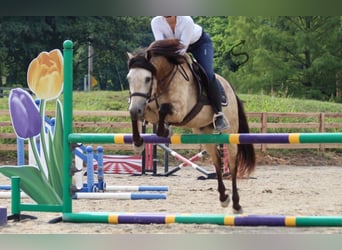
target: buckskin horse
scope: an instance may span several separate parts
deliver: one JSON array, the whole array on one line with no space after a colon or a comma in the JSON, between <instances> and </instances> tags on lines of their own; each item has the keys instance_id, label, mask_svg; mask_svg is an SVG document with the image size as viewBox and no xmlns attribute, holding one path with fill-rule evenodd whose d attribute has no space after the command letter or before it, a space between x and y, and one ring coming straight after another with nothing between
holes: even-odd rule
<instances>
[{"instance_id":1,"label":"buckskin horse","mask_svg":"<svg viewBox=\"0 0 342 250\"><path fill-rule=\"evenodd\" d=\"M136 152L142 151L145 145L138 129L138 121L143 120L157 125L157 135L165 137L170 136L169 125L179 127L191 128L194 133L210 134L214 132L213 122L212 118L214 113L208 102L203 101L206 87L200 86L196 72L201 72L195 65L188 54L182 56L178 53L183 45L176 39L166 39L153 42L148 48L134 54L128 53L128 72L127 76L130 93L130 103L129 110L132 123L133 145ZM252 144L227 144L229 172L232 183L232 189L233 213L242 213L242 208L239 203L239 196L237 188L237 177L249 175L255 168L255 152ZM225 133L249 133L249 128L242 103L235 93L230 84L223 77L216 75L224 90L227 103L223 105L222 109L230 125ZM214 164L217 176L219 197L222 207L227 207L229 203L229 197L223 182L222 161L218 147L213 143L204 145Z\"/></svg>"}]
</instances>

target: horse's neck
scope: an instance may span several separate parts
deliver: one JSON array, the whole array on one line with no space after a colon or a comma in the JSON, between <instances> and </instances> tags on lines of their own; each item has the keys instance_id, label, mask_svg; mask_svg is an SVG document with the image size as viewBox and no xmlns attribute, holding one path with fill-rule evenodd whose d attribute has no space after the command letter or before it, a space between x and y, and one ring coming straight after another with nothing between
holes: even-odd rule
<instances>
[{"instance_id":1,"label":"horse's neck","mask_svg":"<svg viewBox=\"0 0 342 250\"><path fill-rule=\"evenodd\" d=\"M169 62L168 61L166 58L162 57L156 57L152 59L151 58L151 63L154 65L157 70L157 74L156 76L157 80L161 80L165 78L173 68L175 66Z\"/></svg>"}]
</instances>

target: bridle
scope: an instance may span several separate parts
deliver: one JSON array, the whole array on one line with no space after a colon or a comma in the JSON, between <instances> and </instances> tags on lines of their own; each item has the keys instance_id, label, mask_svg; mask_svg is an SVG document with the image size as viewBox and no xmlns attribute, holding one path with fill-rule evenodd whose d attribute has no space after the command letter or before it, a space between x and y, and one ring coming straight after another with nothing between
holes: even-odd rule
<instances>
[{"instance_id":1,"label":"bridle","mask_svg":"<svg viewBox=\"0 0 342 250\"><path fill-rule=\"evenodd\" d=\"M152 92L154 76L155 75L157 71L153 64L149 62L145 56L138 56L134 57L129 61L128 66L129 70L133 69L134 68L141 68L146 70L150 72L151 74L151 83L149 91L147 93L143 93L139 92L130 93L130 100L131 98L131 97L136 96L142 97L146 99L146 103L150 99Z\"/></svg>"},{"instance_id":2,"label":"bridle","mask_svg":"<svg viewBox=\"0 0 342 250\"><path fill-rule=\"evenodd\" d=\"M156 102L156 106L159 108L158 98L165 93L165 90L168 89L171 83L177 72L180 72L183 77L188 81L189 81L189 77L186 72L182 65L178 65L172 64L173 66L171 69L162 79L156 79L156 77L157 70L153 64L145 58L144 63L140 63L132 64L130 65L129 69L136 68L142 68L148 70L151 74L151 82L149 90L147 93L137 92L130 93L130 98L136 96L142 97L146 99L146 104L154 101ZM155 78L157 82L157 89L156 93L152 96L153 85Z\"/></svg>"},{"instance_id":3,"label":"bridle","mask_svg":"<svg viewBox=\"0 0 342 250\"><path fill-rule=\"evenodd\" d=\"M146 103L150 103L154 101L156 102L157 106L159 106L157 99L162 95L163 95L164 91L163 90L167 89L178 71L179 71L179 65L173 65L172 69L161 79L156 79L154 74L151 71L151 82L149 90L147 93L137 92L130 93L130 98L136 96L142 97L146 99ZM152 97L152 92L153 86L155 79L157 82L157 90Z\"/></svg>"}]
</instances>

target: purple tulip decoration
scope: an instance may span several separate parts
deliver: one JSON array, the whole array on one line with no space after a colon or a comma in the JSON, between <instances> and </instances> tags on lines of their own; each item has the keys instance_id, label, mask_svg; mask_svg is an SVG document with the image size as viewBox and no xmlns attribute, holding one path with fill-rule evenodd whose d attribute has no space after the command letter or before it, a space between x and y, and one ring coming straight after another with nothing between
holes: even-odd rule
<instances>
[{"instance_id":1,"label":"purple tulip decoration","mask_svg":"<svg viewBox=\"0 0 342 250\"><path fill-rule=\"evenodd\" d=\"M18 137L20 137L24 139L36 136L40 133L42 122L38 108L34 101L27 91L19 88L11 90L9 97L9 108L12 124L16 133Z\"/></svg>"}]
</instances>

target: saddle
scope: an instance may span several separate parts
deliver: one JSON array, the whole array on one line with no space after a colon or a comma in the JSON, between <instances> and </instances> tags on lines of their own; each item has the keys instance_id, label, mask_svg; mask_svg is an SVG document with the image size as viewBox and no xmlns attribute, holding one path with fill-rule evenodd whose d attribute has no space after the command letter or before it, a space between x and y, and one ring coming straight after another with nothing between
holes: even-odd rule
<instances>
[{"instance_id":1,"label":"saddle","mask_svg":"<svg viewBox=\"0 0 342 250\"><path fill-rule=\"evenodd\" d=\"M192 109L184 118L182 122L173 125L181 126L184 125L194 118L201 110L204 105L211 105L210 101L208 97L209 80L206 72L203 67L188 54L185 54L185 58L188 65L195 79L197 90L197 103ZM221 101L222 99L221 106L227 106L228 104L227 96L221 83L218 79L216 79L221 95Z\"/></svg>"},{"instance_id":2,"label":"saddle","mask_svg":"<svg viewBox=\"0 0 342 250\"><path fill-rule=\"evenodd\" d=\"M203 100L204 97L209 104L210 104L207 93L208 93L209 84L209 80L207 74L201 65L197 62L191 58L192 62L189 64L193 75L196 80L199 96L200 96L198 100ZM226 94L221 82L216 78L217 84L218 84L221 95L221 105L223 106L227 106L228 102Z\"/></svg>"}]
</instances>

